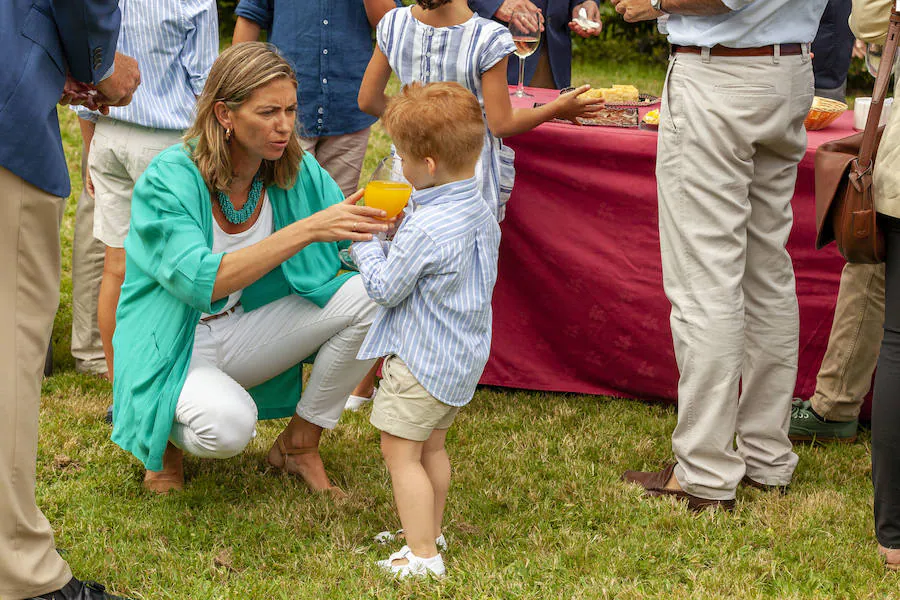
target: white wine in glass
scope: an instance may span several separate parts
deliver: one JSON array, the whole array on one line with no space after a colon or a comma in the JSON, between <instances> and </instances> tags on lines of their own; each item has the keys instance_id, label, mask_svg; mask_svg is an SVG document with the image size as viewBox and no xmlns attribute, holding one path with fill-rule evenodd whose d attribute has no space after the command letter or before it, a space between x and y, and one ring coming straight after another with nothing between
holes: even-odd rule
<instances>
[{"instance_id":1,"label":"white wine in glass","mask_svg":"<svg viewBox=\"0 0 900 600\"><path fill-rule=\"evenodd\" d=\"M508 27L516 48L514 52L519 58L519 75L517 89L512 95L519 97L529 97L533 95L524 92L524 75L525 59L536 51L540 43L541 35L541 13L514 12L509 22Z\"/></svg>"}]
</instances>

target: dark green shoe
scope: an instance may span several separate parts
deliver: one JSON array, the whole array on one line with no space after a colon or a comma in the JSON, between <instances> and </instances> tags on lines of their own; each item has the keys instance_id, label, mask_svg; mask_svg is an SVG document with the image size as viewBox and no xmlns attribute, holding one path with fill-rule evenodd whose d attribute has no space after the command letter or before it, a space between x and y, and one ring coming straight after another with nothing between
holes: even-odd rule
<instances>
[{"instance_id":1,"label":"dark green shoe","mask_svg":"<svg viewBox=\"0 0 900 600\"><path fill-rule=\"evenodd\" d=\"M810 401L795 398L792 402L789 435L789 439L794 442L835 442L852 443L857 439L858 420L844 422L823 420L813 412Z\"/></svg>"}]
</instances>

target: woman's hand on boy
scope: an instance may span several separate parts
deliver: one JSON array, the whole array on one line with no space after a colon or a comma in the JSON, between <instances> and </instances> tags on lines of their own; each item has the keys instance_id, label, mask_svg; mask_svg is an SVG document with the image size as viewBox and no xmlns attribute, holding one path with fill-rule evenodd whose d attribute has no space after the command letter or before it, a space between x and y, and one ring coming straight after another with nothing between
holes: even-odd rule
<instances>
[{"instance_id":1,"label":"woman's hand on boy","mask_svg":"<svg viewBox=\"0 0 900 600\"><path fill-rule=\"evenodd\" d=\"M575 124L580 124L577 119L578 117L587 118L591 118L595 117L597 112L604 107L603 99L580 96L590 89L591 85L583 85L568 92L561 94L557 99L553 101L554 107L555 117L561 119L567 120Z\"/></svg>"}]
</instances>

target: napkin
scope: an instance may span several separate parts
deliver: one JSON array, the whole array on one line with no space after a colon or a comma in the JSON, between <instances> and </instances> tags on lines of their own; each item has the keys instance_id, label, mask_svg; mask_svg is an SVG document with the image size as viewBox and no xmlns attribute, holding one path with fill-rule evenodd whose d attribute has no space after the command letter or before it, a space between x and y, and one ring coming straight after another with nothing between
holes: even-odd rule
<instances>
[{"instance_id":1,"label":"napkin","mask_svg":"<svg viewBox=\"0 0 900 600\"><path fill-rule=\"evenodd\" d=\"M601 28L601 23L591 20L587 18L587 10L583 7L579 9L578 17L572 20L577 24L587 30Z\"/></svg>"}]
</instances>

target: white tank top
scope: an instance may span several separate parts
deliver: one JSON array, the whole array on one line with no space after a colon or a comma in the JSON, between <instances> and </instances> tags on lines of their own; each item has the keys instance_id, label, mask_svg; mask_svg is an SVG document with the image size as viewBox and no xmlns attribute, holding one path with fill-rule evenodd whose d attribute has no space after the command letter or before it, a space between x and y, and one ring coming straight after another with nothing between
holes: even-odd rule
<instances>
[{"instance_id":1,"label":"white tank top","mask_svg":"<svg viewBox=\"0 0 900 600\"><path fill-rule=\"evenodd\" d=\"M234 234L224 232L217 221L213 217L213 253L232 252L252 245L271 235L274 231L274 223L272 209L264 190L261 200L262 205L258 219L248 230ZM224 307L215 314L219 314L233 308L238 302L242 294L242 289L230 294ZM212 316L204 313L201 318Z\"/></svg>"}]
</instances>

